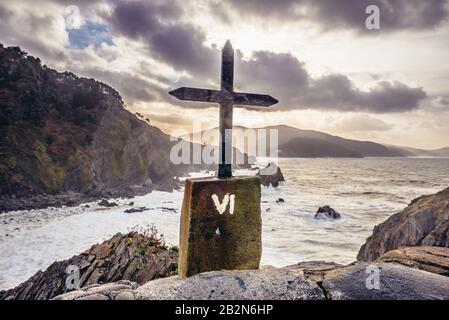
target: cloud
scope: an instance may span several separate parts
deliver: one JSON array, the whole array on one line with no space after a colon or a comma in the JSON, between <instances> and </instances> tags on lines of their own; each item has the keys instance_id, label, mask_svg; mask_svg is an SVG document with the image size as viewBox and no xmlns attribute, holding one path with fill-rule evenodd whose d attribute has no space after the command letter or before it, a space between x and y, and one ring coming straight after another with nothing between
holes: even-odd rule
<instances>
[{"instance_id":1,"label":"cloud","mask_svg":"<svg viewBox=\"0 0 449 320\"><path fill-rule=\"evenodd\" d=\"M178 71L186 71L204 76L207 75L211 76L211 71L218 60L212 48L204 46L206 38L205 33L197 27L190 23L179 22L183 15L183 9L177 1L156 2L132 1L130 2L118 2L111 15L107 19L111 24L113 29L120 34L147 44L148 48L153 56L168 64Z\"/></svg>"},{"instance_id":2,"label":"cloud","mask_svg":"<svg viewBox=\"0 0 449 320\"><path fill-rule=\"evenodd\" d=\"M432 29L442 24L448 16L447 0L396 0L392 1L384 0L298 0L282 0L278 1L264 0L227 0L226 5L215 6L214 9L218 16L256 17L264 20L271 19L279 23L288 22L308 21L314 23L327 30L342 29L348 29L366 32L365 21L368 16L365 11L368 5L376 5L380 8L381 30L388 32L407 30L414 30L418 31Z\"/></svg>"},{"instance_id":3,"label":"cloud","mask_svg":"<svg viewBox=\"0 0 449 320\"><path fill-rule=\"evenodd\" d=\"M4 45L19 46L26 51L31 52L35 55L46 61L52 62L56 65L60 65L64 64L67 58L67 54L65 48L68 42L68 38L65 29L63 16L57 13L56 6L52 3L46 3L40 4L40 10L33 11L28 9L34 4L26 2L9 2L6 8L6 4L0 4L0 39Z\"/></svg>"},{"instance_id":4,"label":"cloud","mask_svg":"<svg viewBox=\"0 0 449 320\"><path fill-rule=\"evenodd\" d=\"M381 113L410 111L418 107L420 101L427 96L422 88L412 88L400 82L380 81L377 86L367 91L360 90L346 76L339 74L327 75L320 78L311 78L304 64L291 54L265 51L257 51L248 59L244 60L241 53L236 54L236 86L245 90L270 94L281 100L277 110L302 109L314 108L325 110L354 111L367 111ZM206 87L211 79L218 80L220 53L218 49L205 46L206 33L192 24L180 22L183 14L174 1L170 11L164 5L133 1L118 3L109 20L116 31L131 38L147 43L151 55L178 71L188 73L194 81L170 83L171 87L188 85L192 82L201 83ZM257 10L271 11L276 5L269 1L263 1ZM186 102L177 102L169 98L169 103L186 106ZM209 106L204 104L196 104L200 108ZM290 1L282 1L286 6L290 5ZM251 1L245 5L251 5Z\"/></svg>"},{"instance_id":5,"label":"cloud","mask_svg":"<svg viewBox=\"0 0 449 320\"><path fill-rule=\"evenodd\" d=\"M388 131L394 128L394 125L385 122L385 121L372 117L368 115L356 115L356 116L345 118L341 120L335 124L330 126L328 129L333 132L338 133L358 132L375 131Z\"/></svg>"},{"instance_id":6,"label":"cloud","mask_svg":"<svg viewBox=\"0 0 449 320\"><path fill-rule=\"evenodd\" d=\"M422 88L412 88L400 82L381 81L374 87L366 91L357 88L347 76L339 74L331 74L316 78L311 77L305 68L305 65L292 55L288 54L280 54L264 51L254 52L250 59L246 60L238 59L238 64L240 71L237 76L239 83L244 90L250 89L254 91L263 88L263 92L273 95L280 101L279 108L284 109L315 109L345 111L365 111L377 113L403 112L417 109L421 100L425 99L427 95Z\"/></svg>"}]
</instances>

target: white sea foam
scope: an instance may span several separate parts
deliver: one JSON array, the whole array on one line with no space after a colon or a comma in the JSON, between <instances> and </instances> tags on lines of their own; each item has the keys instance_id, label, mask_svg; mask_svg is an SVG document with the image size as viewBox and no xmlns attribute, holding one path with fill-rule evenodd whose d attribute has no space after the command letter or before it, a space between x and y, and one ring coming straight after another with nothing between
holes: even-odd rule
<instances>
[{"instance_id":1,"label":"white sea foam","mask_svg":"<svg viewBox=\"0 0 449 320\"><path fill-rule=\"evenodd\" d=\"M439 191L449 185L449 159L392 159L282 159L279 164L287 181L278 188L262 188L263 247L262 264L282 266L308 260L323 260L347 263L354 261L359 247L371 233L374 226L404 207L415 197ZM107 208L99 207L94 203L71 208L48 209L12 212L0 215L0 289L11 288L27 279L40 269L45 270L54 260L63 260L80 253L95 243L102 242L118 232L126 232L137 226L144 227L154 223L169 244L178 244L179 220L183 190L171 193L155 192L131 199L116 199L119 207ZM334 221L315 220L314 215L318 206L329 205L342 214L342 219ZM134 201L134 207L145 206L151 210L138 213L124 213L130 206L129 201ZM256 172L247 170L238 174L253 174ZM283 198L285 203L275 203L278 198ZM211 175L209 171L194 176ZM177 209L175 213L164 208Z\"/></svg>"}]
</instances>

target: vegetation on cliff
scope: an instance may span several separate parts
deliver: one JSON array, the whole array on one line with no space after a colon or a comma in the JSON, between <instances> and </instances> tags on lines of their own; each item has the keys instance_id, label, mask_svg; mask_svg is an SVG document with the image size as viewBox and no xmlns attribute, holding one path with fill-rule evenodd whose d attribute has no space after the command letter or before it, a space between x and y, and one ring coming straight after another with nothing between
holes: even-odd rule
<instances>
[{"instance_id":1,"label":"vegetation on cliff","mask_svg":"<svg viewBox=\"0 0 449 320\"><path fill-rule=\"evenodd\" d=\"M170 190L175 186L173 177L185 171L186 167L173 165L169 160L170 149L173 144L168 135L126 110L121 97L117 91L105 84L92 79L81 78L69 72L60 73L42 65L39 59L28 55L17 47L6 48L0 44L0 211L21 208L21 204L10 207L12 199L29 198L38 195L55 195L69 192L98 197L103 196L121 196L132 195L153 190Z\"/></svg>"}]
</instances>

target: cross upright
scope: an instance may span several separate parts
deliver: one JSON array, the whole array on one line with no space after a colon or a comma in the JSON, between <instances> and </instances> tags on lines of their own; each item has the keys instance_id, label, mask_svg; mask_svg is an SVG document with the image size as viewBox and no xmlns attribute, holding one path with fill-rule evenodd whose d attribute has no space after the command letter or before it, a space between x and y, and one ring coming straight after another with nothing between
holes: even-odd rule
<instances>
[{"instance_id":1,"label":"cross upright","mask_svg":"<svg viewBox=\"0 0 449 320\"><path fill-rule=\"evenodd\" d=\"M248 106L269 107L277 103L279 101L268 95L234 92L233 86L234 72L234 51L229 40L227 40L222 52L221 81L221 90L202 89L186 87L182 87L169 92L169 94L181 100L201 102L218 103L220 107L219 131L220 135L219 148L219 159L218 178L228 178L232 177L232 140L233 108L234 105Z\"/></svg>"}]
</instances>

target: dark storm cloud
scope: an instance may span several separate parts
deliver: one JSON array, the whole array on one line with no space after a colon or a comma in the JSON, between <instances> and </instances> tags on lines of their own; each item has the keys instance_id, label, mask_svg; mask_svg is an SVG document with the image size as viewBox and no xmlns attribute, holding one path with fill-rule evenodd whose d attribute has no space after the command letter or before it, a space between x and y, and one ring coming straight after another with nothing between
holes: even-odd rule
<instances>
[{"instance_id":1,"label":"dark storm cloud","mask_svg":"<svg viewBox=\"0 0 449 320\"><path fill-rule=\"evenodd\" d=\"M399 82L381 82L375 87L366 91L359 89L345 75L333 74L317 78L311 77L304 65L292 54L257 51L246 61L240 53L236 53L236 87L243 91L250 91L270 94L280 100L277 110L305 109L309 108L326 110L349 111L365 111L378 113L403 112L418 108L420 101L427 96L422 88L413 88ZM173 87L196 84L206 86L210 79L218 80L220 53L218 49L205 46L205 33L191 24L178 22L182 15L182 11L176 9L170 12L146 2L123 2L118 5L110 18L114 29L129 37L147 44L153 57L171 66L176 70L188 72L192 80L187 82L183 77L178 83L170 83L169 87ZM173 104L193 107L195 104L178 101L161 92L160 97ZM264 10L271 10L272 1L262 1L266 6ZM210 107L210 105L198 103L196 107ZM284 0L282 4L287 5L292 2ZM135 20L142 22L136 24ZM131 13L137 13L136 17Z\"/></svg>"},{"instance_id":2,"label":"dark storm cloud","mask_svg":"<svg viewBox=\"0 0 449 320\"><path fill-rule=\"evenodd\" d=\"M77 73L85 77L91 77L97 80L105 83L112 87L116 90L125 98L127 102L132 103L139 101L151 102L162 101L166 92L162 87L149 81L146 79L137 75L124 72L119 72L106 70L93 67L85 69L76 69L76 67L72 67Z\"/></svg>"},{"instance_id":3,"label":"dark storm cloud","mask_svg":"<svg viewBox=\"0 0 449 320\"><path fill-rule=\"evenodd\" d=\"M326 29L353 29L366 32L365 21L367 17L366 8L370 5L377 5L380 10L381 29L386 32L405 30L422 30L434 28L442 23L448 17L447 0L355 0L283 0L279 1L261 0L227 0L227 9L236 15L258 17L265 20L272 18L280 22L285 21L299 21L304 20L314 22ZM226 6L221 6L221 10L226 10ZM220 16L225 14L219 11Z\"/></svg>"},{"instance_id":4,"label":"dark storm cloud","mask_svg":"<svg viewBox=\"0 0 449 320\"><path fill-rule=\"evenodd\" d=\"M113 15L111 17L111 21L115 29L128 37L137 38L143 36L147 36L154 33L168 21L171 22L175 20L182 15L182 10L178 3L174 1L157 2L135 1L114 1L116 4Z\"/></svg>"},{"instance_id":5,"label":"dark storm cloud","mask_svg":"<svg viewBox=\"0 0 449 320\"><path fill-rule=\"evenodd\" d=\"M204 76L211 73L212 68L216 61L213 49L203 45L205 38L205 34L195 26L191 24L178 22L183 14L182 8L178 2L172 1L157 3L159 2L130 1L132 2L118 2L111 17L108 19L115 31L131 38L139 40L148 45L153 55L170 65L175 69L179 71L184 71L193 72Z\"/></svg>"},{"instance_id":6,"label":"dark storm cloud","mask_svg":"<svg viewBox=\"0 0 449 320\"><path fill-rule=\"evenodd\" d=\"M236 78L236 84L244 91L259 91L273 95L280 100L279 109L304 109L308 108L344 111L365 111L377 113L402 112L418 108L420 101L426 98L426 94L422 88L412 88L400 82L379 82L377 86L367 91L360 90L346 76L339 74L333 74L313 79L306 70L304 65L295 57L289 54L278 54L264 51L254 52L249 60L237 59Z\"/></svg>"}]
</instances>

